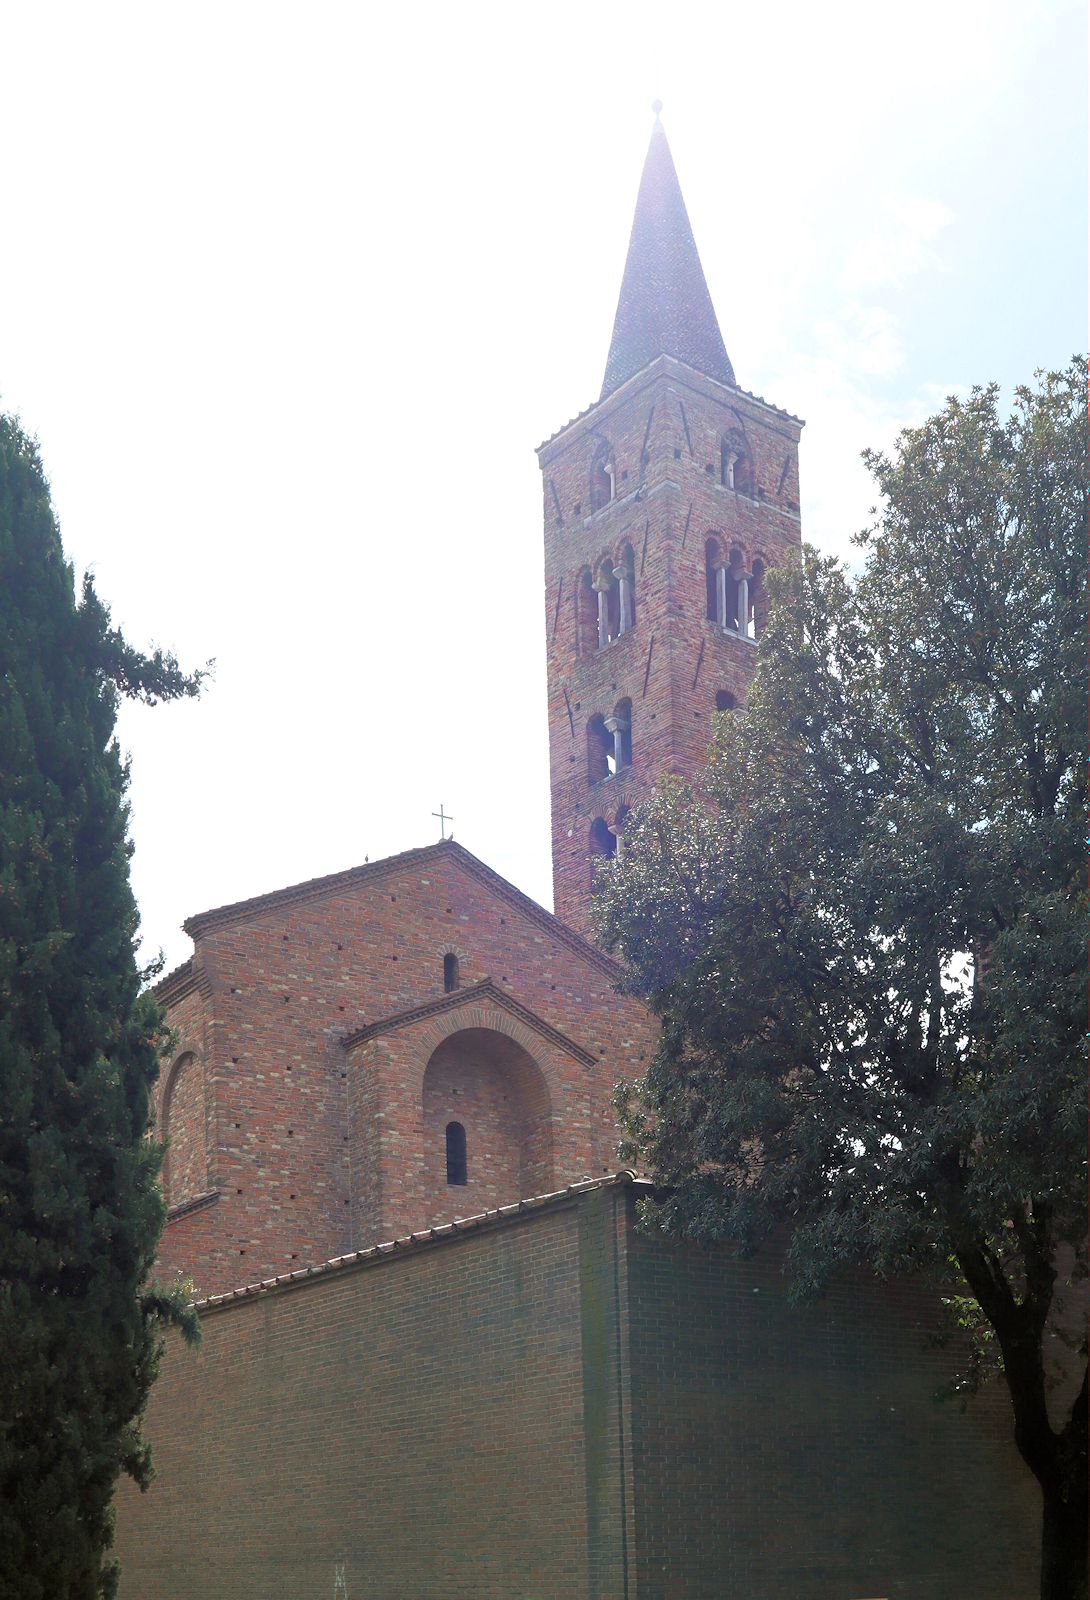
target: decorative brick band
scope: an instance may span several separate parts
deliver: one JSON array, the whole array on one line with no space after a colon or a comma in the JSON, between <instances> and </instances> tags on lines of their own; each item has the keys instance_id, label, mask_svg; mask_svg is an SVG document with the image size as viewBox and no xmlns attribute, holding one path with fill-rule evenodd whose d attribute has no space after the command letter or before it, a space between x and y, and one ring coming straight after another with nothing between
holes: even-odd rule
<instances>
[{"instance_id":1,"label":"decorative brick band","mask_svg":"<svg viewBox=\"0 0 1090 1600\"><path fill-rule=\"evenodd\" d=\"M151 987L151 991L162 1005L173 1005L199 986L199 979L192 957L167 974Z\"/></svg>"},{"instance_id":2,"label":"decorative brick band","mask_svg":"<svg viewBox=\"0 0 1090 1600\"><path fill-rule=\"evenodd\" d=\"M166 1223L168 1225L191 1213L217 1203L220 1197L220 1191L216 1189L210 1189L169 1208L167 1212Z\"/></svg>"},{"instance_id":3,"label":"decorative brick band","mask_svg":"<svg viewBox=\"0 0 1090 1600\"><path fill-rule=\"evenodd\" d=\"M343 1048L349 1050L376 1036L398 1030L424 1020L438 1017L455 1009L479 1006L483 1000L509 1013L528 1029L545 1038L588 1067L596 1065L597 1058L498 988L490 978L477 984L456 991L387 1018L379 1020L353 1032L341 1041ZM478 1015L473 1018L470 1025L487 1025L486 1020Z\"/></svg>"}]
</instances>

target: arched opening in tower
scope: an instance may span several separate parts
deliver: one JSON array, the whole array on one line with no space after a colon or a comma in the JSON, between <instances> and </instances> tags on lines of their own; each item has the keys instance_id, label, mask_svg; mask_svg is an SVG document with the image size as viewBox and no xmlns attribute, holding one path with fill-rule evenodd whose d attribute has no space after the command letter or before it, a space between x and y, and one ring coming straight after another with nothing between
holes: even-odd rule
<instances>
[{"instance_id":1,"label":"arched opening in tower","mask_svg":"<svg viewBox=\"0 0 1090 1600\"><path fill-rule=\"evenodd\" d=\"M613 737L607 729L604 715L597 713L587 720L587 776L588 784L593 785L602 781L613 774L615 767L613 752Z\"/></svg>"},{"instance_id":2,"label":"arched opening in tower","mask_svg":"<svg viewBox=\"0 0 1090 1600\"><path fill-rule=\"evenodd\" d=\"M598 603L592 574L589 566L582 569L577 580L576 591L576 616L577 650L580 655L591 655L598 648Z\"/></svg>"},{"instance_id":3,"label":"arched opening in tower","mask_svg":"<svg viewBox=\"0 0 1090 1600\"><path fill-rule=\"evenodd\" d=\"M612 449L607 443L599 444L592 461L590 473L589 494L590 505L592 513L603 508L611 502L614 496L615 480L615 470L612 459Z\"/></svg>"},{"instance_id":4,"label":"arched opening in tower","mask_svg":"<svg viewBox=\"0 0 1090 1600\"><path fill-rule=\"evenodd\" d=\"M705 543L706 611L708 620L717 621L723 626L724 620L720 613L720 604L718 570L723 563L722 551L718 540L710 536Z\"/></svg>"}]
</instances>

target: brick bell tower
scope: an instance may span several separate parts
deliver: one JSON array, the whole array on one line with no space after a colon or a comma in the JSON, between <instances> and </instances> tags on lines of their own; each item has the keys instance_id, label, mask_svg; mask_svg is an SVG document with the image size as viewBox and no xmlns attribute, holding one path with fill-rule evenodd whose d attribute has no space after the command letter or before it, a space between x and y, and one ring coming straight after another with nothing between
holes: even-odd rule
<instances>
[{"instance_id":1,"label":"brick bell tower","mask_svg":"<svg viewBox=\"0 0 1090 1600\"><path fill-rule=\"evenodd\" d=\"M600 861L621 849L627 812L666 772L695 777L705 761L715 714L743 708L765 615L764 575L800 538L798 450L802 421L738 387L712 303L656 103L600 399L538 449L543 479L553 866L556 914L586 934L593 877Z\"/></svg>"}]
</instances>

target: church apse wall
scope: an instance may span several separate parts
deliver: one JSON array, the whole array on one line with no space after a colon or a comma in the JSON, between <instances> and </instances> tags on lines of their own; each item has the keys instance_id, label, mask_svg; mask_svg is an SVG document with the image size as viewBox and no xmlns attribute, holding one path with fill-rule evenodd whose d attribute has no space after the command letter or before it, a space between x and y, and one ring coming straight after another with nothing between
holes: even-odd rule
<instances>
[{"instance_id":1,"label":"church apse wall","mask_svg":"<svg viewBox=\"0 0 1090 1600\"><path fill-rule=\"evenodd\" d=\"M655 1043L650 1019L639 1005L614 994L615 964L451 842L191 919L195 959L161 987L178 1043L160 1081L158 1124L170 1141L164 1176L170 1217L161 1249L160 1276L191 1275L199 1295L223 1290L613 1169L617 1136L610 1103L613 1083L643 1071Z\"/></svg>"}]
</instances>

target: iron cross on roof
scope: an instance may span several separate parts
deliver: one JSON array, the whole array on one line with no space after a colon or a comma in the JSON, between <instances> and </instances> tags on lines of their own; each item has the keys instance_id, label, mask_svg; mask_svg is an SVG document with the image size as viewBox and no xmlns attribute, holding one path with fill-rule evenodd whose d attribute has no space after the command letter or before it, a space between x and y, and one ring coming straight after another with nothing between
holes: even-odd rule
<instances>
[{"instance_id":1,"label":"iron cross on roof","mask_svg":"<svg viewBox=\"0 0 1090 1600\"><path fill-rule=\"evenodd\" d=\"M440 820L441 827L441 840L445 840L447 836L445 830L447 821L453 823L454 817L446 814L442 802L439 811L430 815Z\"/></svg>"}]
</instances>

